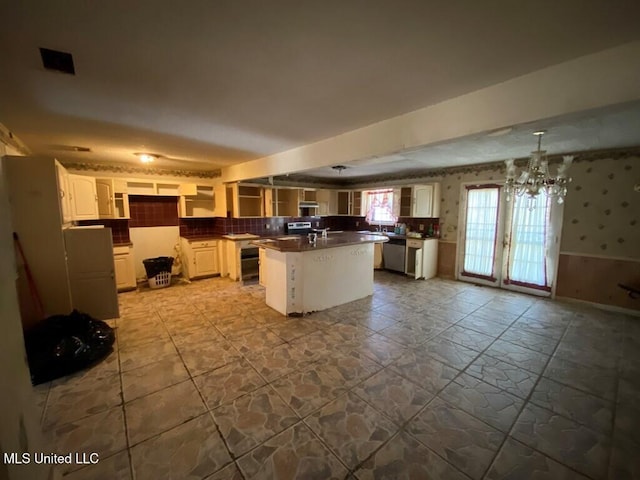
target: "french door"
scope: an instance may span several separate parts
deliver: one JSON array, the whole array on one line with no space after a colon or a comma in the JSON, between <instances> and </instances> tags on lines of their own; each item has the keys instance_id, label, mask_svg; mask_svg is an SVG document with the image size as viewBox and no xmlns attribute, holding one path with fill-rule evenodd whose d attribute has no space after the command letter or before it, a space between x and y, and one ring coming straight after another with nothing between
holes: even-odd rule
<instances>
[{"instance_id":1,"label":"french door","mask_svg":"<svg viewBox=\"0 0 640 480\"><path fill-rule=\"evenodd\" d=\"M500 184L465 186L461 212L462 227L459 238L459 267L458 278L461 280L546 296L552 294L558 254L558 239L562 210L542 191L533 203L526 197L515 197L506 202Z\"/></svg>"}]
</instances>

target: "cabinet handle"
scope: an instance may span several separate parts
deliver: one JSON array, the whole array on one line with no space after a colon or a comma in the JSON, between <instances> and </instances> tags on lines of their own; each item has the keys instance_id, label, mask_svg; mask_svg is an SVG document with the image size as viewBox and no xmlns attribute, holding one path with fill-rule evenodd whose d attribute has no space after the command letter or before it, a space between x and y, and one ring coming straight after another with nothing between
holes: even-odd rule
<instances>
[{"instance_id":1,"label":"cabinet handle","mask_svg":"<svg viewBox=\"0 0 640 480\"><path fill-rule=\"evenodd\" d=\"M60 198L64 198L65 194L64 190L60 190L59 193L60 191Z\"/></svg>"}]
</instances>

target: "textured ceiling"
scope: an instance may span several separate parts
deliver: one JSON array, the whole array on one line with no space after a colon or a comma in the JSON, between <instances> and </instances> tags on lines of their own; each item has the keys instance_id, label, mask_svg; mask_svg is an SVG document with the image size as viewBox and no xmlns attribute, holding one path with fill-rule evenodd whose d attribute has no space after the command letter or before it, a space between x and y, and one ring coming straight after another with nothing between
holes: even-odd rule
<instances>
[{"instance_id":1,"label":"textured ceiling","mask_svg":"<svg viewBox=\"0 0 640 480\"><path fill-rule=\"evenodd\" d=\"M349 168L339 171L328 167L304 171L304 176L317 178L353 181L379 175L391 174L400 175L441 168L488 163L513 158L524 158L537 148L537 137L533 136L533 131L546 130L542 143L542 149L547 151L549 155L556 155L607 149L615 149L640 146L640 101L630 104L559 118L552 119L459 139L453 142L432 145L416 150L395 153L391 155L355 161L345 164Z\"/></svg>"},{"instance_id":2,"label":"textured ceiling","mask_svg":"<svg viewBox=\"0 0 640 480\"><path fill-rule=\"evenodd\" d=\"M0 49L3 73L0 77L0 121L21 138L33 153L52 155L72 161L136 163L133 152L150 151L164 156L155 165L174 168L213 169L257 158L326 138L519 76L549 66L637 39L640 1L569 0L528 2L463 0L455 2L437 1L358 1L324 2L233 0L175 2L166 0L114 1L107 2L24 0L0 3ZM39 55L39 46L73 53L76 73L75 77L43 70ZM435 157L427 151L402 155L398 168L433 164ZM469 155L462 143L459 152L441 145L438 161L446 163ZM68 146L89 147L90 153L70 153ZM499 143L483 145L488 157L491 149L505 147ZM532 143L523 130L518 146Z\"/></svg>"}]
</instances>

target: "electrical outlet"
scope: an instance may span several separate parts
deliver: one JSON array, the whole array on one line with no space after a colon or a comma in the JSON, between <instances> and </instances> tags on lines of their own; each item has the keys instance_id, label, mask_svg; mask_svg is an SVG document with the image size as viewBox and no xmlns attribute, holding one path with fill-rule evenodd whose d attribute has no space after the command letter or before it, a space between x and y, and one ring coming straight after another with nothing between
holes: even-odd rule
<instances>
[{"instance_id":1,"label":"electrical outlet","mask_svg":"<svg viewBox=\"0 0 640 480\"><path fill-rule=\"evenodd\" d=\"M315 227L319 227L319 222L315 222Z\"/></svg>"},{"instance_id":2,"label":"electrical outlet","mask_svg":"<svg viewBox=\"0 0 640 480\"><path fill-rule=\"evenodd\" d=\"M268 230L270 229L270 224L265 224L265 229Z\"/></svg>"},{"instance_id":3,"label":"electrical outlet","mask_svg":"<svg viewBox=\"0 0 640 480\"><path fill-rule=\"evenodd\" d=\"M360 226L359 225L359 221L356 221L355 224L356 227Z\"/></svg>"},{"instance_id":4,"label":"electrical outlet","mask_svg":"<svg viewBox=\"0 0 640 480\"><path fill-rule=\"evenodd\" d=\"M424 231L424 224L419 224L419 229L420 231Z\"/></svg>"}]
</instances>

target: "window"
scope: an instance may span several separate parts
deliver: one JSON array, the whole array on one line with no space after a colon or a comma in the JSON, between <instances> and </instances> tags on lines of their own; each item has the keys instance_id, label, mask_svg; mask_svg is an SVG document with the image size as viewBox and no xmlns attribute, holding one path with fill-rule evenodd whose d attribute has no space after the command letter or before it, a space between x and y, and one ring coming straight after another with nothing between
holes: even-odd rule
<instances>
[{"instance_id":1,"label":"window","mask_svg":"<svg viewBox=\"0 0 640 480\"><path fill-rule=\"evenodd\" d=\"M393 205L393 190L378 190L367 192L367 198L366 203L367 210L366 219L368 223L379 224L392 224L396 222L396 216L394 216Z\"/></svg>"}]
</instances>

